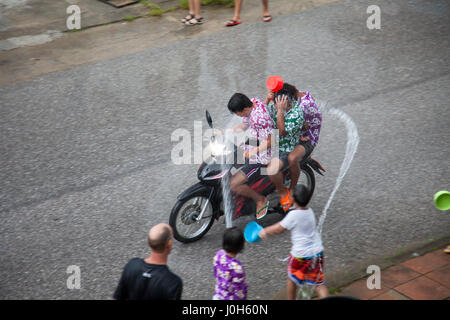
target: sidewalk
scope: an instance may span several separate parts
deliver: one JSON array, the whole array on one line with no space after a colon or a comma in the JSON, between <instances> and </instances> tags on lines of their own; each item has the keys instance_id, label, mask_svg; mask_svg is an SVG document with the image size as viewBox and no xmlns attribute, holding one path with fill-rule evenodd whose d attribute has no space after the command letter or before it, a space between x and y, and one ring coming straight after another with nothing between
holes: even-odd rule
<instances>
[{"instance_id":1,"label":"sidewalk","mask_svg":"<svg viewBox=\"0 0 450 320\"><path fill-rule=\"evenodd\" d=\"M367 281L371 274L342 286L335 286L334 283L342 283L346 277L344 271L335 276L325 275L327 286L331 296L355 298L361 300L450 300L450 253L444 253L445 246L412 258L410 252L407 259L401 257L405 256L393 257L397 262L386 267L381 267L380 289L368 289L367 285ZM272 300L287 300L286 292L284 290L277 293ZM316 296L311 300L317 300Z\"/></svg>"},{"instance_id":2,"label":"sidewalk","mask_svg":"<svg viewBox=\"0 0 450 320\"><path fill-rule=\"evenodd\" d=\"M448 300L450 297L450 254L444 253L442 248L418 257L413 258L400 263L381 271L381 289L368 290L367 285L367 277L357 281L343 288L340 288L335 295L340 296L348 296L364 300Z\"/></svg>"}]
</instances>

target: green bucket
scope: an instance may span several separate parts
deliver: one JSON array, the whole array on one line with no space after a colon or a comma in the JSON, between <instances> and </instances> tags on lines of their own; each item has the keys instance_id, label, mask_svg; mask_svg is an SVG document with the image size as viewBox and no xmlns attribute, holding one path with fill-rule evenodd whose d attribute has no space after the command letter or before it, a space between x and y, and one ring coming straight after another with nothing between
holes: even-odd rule
<instances>
[{"instance_id":1,"label":"green bucket","mask_svg":"<svg viewBox=\"0 0 450 320\"><path fill-rule=\"evenodd\" d=\"M437 192L434 196L434 200L436 208L437 208L440 210L445 211L450 209L450 192L445 190L444 190Z\"/></svg>"}]
</instances>

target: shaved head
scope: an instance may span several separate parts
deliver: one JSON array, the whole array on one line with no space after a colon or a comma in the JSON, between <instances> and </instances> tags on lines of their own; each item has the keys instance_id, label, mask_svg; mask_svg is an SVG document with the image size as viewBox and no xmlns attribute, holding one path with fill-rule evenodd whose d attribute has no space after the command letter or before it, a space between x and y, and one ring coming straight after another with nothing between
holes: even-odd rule
<instances>
[{"instance_id":1,"label":"shaved head","mask_svg":"<svg viewBox=\"0 0 450 320\"><path fill-rule=\"evenodd\" d=\"M151 228L148 234L148 243L152 250L158 253L163 253L168 243L172 238L172 229L169 224L161 223Z\"/></svg>"}]
</instances>

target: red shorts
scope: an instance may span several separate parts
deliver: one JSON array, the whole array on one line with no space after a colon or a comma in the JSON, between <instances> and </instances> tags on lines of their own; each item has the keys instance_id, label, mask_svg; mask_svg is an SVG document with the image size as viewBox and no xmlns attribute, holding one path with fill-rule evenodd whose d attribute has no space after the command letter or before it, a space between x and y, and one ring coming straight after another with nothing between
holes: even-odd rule
<instances>
[{"instance_id":1,"label":"red shorts","mask_svg":"<svg viewBox=\"0 0 450 320\"><path fill-rule=\"evenodd\" d=\"M312 257L297 258L290 255L287 269L289 278L293 281L298 285L309 284L316 285L320 285L324 283L324 279L323 266L324 264L323 251L322 251Z\"/></svg>"}]
</instances>

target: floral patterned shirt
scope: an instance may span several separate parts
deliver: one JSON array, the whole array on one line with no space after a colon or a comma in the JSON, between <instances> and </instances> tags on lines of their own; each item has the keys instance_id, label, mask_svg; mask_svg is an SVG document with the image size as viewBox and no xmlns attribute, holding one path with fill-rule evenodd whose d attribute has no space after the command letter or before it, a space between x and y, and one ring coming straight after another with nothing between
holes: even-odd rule
<instances>
[{"instance_id":1,"label":"floral patterned shirt","mask_svg":"<svg viewBox=\"0 0 450 320\"><path fill-rule=\"evenodd\" d=\"M302 133L302 137L309 138L312 145L316 146L318 142L322 121L322 115L318 105L316 103L314 98L310 94L310 92L306 91L304 96L298 101L302 108L304 117L304 121L309 123L309 129Z\"/></svg>"},{"instance_id":2,"label":"floral patterned shirt","mask_svg":"<svg viewBox=\"0 0 450 320\"><path fill-rule=\"evenodd\" d=\"M250 138L256 141L262 142L268 139L272 133L273 129L273 123L267 108L263 102L256 98L254 98L251 100L254 105L251 114L247 117L243 117L243 123L249 127ZM254 159L253 158L248 162L252 163L269 164L271 157L271 153L270 148L258 153ZM246 145L244 150L248 151L256 147L253 145Z\"/></svg>"},{"instance_id":3,"label":"floral patterned shirt","mask_svg":"<svg viewBox=\"0 0 450 320\"><path fill-rule=\"evenodd\" d=\"M227 253L222 249L217 252L213 260L214 266L214 273L216 280L215 290L213 298L215 300L245 300L247 296L247 286L244 269L240 261L227 255Z\"/></svg>"},{"instance_id":4,"label":"floral patterned shirt","mask_svg":"<svg viewBox=\"0 0 450 320\"><path fill-rule=\"evenodd\" d=\"M284 113L285 127L287 134L279 137L279 151L284 152L289 152L293 151L295 147L299 144L300 140L301 132L304 120L302 107L297 103L290 109ZM273 121L274 128L278 129L277 123L277 118L278 112L273 101L269 105L269 112Z\"/></svg>"}]
</instances>

